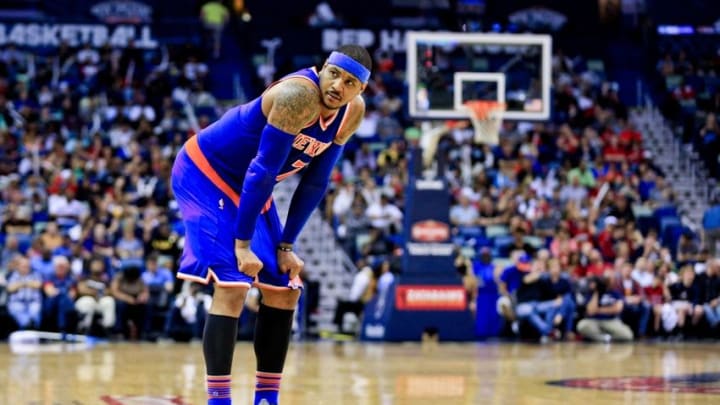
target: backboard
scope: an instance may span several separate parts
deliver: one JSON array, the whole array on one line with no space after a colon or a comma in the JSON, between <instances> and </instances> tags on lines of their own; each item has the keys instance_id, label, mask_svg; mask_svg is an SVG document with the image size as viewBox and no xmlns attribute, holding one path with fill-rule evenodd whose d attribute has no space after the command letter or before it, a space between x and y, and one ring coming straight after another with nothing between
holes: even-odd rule
<instances>
[{"instance_id":1,"label":"backboard","mask_svg":"<svg viewBox=\"0 0 720 405\"><path fill-rule=\"evenodd\" d=\"M409 85L409 111L411 116L421 119L467 118L467 112L460 107L468 100L495 100L506 104L504 119L515 120L548 120L550 115L551 51L552 42L550 35L464 33L448 32L407 32L407 77Z\"/></svg>"}]
</instances>

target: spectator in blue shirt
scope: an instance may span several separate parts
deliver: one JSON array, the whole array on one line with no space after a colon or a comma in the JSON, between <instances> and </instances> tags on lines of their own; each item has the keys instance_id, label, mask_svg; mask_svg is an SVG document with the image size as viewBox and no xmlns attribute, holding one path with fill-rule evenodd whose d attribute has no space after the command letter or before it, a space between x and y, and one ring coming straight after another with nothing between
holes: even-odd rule
<instances>
[{"instance_id":1,"label":"spectator in blue shirt","mask_svg":"<svg viewBox=\"0 0 720 405\"><path fill-rule=\"evenodd\" d=\"M20 329L31 329L34 327L39 327L41 318L42 296L41 290L42 286L42 280L38 273L31 271L28 259L23 256L17 256L10 268L14 270L9 277L7 289L8 295L8 311L15 321Z\"/></svg>"},{"instance_id":2,"label":"spectator in blue shirt","mask_svg":"<svg viewBox=\"0 0 720 405\"><path fill-rule=\"evenodd\" d=\"M620 341L629 341L633 340L633 333L631 329L621 321L620 316L623 310L623 301L620 293L609 288L609 284L607 279L603 277L596 277L589 282L589 292L586 298L586 317L579 322L577 328L578 332L585 338L595 341L601 342Z\"/></svg>"},{"instance_id":3,"label":"spectator in blue shirt","mask_svg":"<svg viewBox=\"0 0 720 405\"><path fill-rule=\"evenodd\" d=\"M504 269L500 275L497 282L498 286L498 290L501 295L496 304L497 311L502 317L511 322L515 321L515 307L517 303L516 292L518 288L521 284L524 276L531 270L531 259L529 255L522 253L515 255L514 264Z\"/></svg>"},{"instance_id":4,"label":"spectator in blue shirt","mask_svg":"<svg viewBox=\"0 0 720 405\"><path fill-rule=\"evenodd\" d=\"M76 284L75 280L70 273L70 264L68 259L64 256L55 256L52 260L54 271L51 275L45 278L43 289L46 298L43 304L43 313L44 319L51 321L55 320L57 329L62 333L66 333L68 316L74 311L74 301L76 297Z\"/></svg>"},{"instance_id":5,"label":"spectator in blue shirt","mask_svg":"<svg viewBox=\"0 0 720 405\"><path fill-rule=\"evenodd\" d=\"M704 242L705 246L708 250L711 257L715 257L717 253L717 244L720 239L720 196L715 197L714 205L707 210L703 216L703 220Z\"/></svg>"},{"instance_id":6,"label":"spectator in blue shirt","mask_svg":"<svg viewBox=\"0 0 720 405\"><path fill-rule=\"evenodd\" d=\"M146 285L150 290L151 293L164 291L166 293L170 293L173 291L174 277L171 271L166 267L159 265L159 260L157 254L152 254L146 259L145 266L145 270L142 275L142 278Z\"/></svg>"},{"instance_id":7,"label":"spectator in blue shirt","mask_svg":"<svg viewBox=\"0 0 720 405\"><path fill-rule=\"evenodd\" d=\"M54 272L54 266L52 260L53 256L51 251L47 248L43 248L40 256L33 257L30 264L33 272L38 274L42 279L46 279L51 276Z\"/></svg>"}]
</instances>

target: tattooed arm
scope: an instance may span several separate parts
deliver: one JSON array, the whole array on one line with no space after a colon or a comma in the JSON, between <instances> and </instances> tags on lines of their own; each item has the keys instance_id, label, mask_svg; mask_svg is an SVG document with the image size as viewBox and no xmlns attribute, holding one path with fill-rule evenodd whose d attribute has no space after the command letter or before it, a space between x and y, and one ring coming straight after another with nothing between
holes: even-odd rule
<instances>
[{"instance_id":1,"label":"tattooed arm","mask_svg":"<svg viewBox=\"0 0 720 405\"><path fill-rule=\"evenodd\" d=\"M320 108L318 90L309 83L296 79L290 79L271 88L263 97L263 110L269 119L262 133L257 154L250 164L245 175L235 227L238 247L247 247L255 229L255 223L262 209L272 192L277 176L288 156L295 136L318 116Z\"/></svg>"},{"instance_id":2,"label":"tattooed arm","mask_svg":"<svg viewBox=\"0 0 720 405\"><path fill-rule=\"evenodd\" d=\"M350 102L346 111L347 116L338 132L332 145L318 156L314 157L306 170L303 174L299 184L293 195L282 237L282 242L289 245L293 244L312 213L317 207L325 195L332 170L341 156L345 144L353 134L359 126L364 116L365 106L362 97L358 96Z\"/></svg>"}]
</instances>

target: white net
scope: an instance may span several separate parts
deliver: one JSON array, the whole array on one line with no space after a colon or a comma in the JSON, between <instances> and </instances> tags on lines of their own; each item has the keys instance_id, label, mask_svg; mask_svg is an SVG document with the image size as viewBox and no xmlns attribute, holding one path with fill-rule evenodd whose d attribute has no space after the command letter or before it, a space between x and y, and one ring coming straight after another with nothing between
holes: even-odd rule
<instances>
[{"instance_id":1,"label":"white net","mask_svg":"<svg viewBox=\"0 0 720 405\"><path fill-rule=\"evenodd\" d=\"M497 145L499 142L499 134L505 109L505 104L493 101L469 101L464 104L468 112L475 131L474 140L475 144L482 144Z\"/></svg>"}]
</instances>

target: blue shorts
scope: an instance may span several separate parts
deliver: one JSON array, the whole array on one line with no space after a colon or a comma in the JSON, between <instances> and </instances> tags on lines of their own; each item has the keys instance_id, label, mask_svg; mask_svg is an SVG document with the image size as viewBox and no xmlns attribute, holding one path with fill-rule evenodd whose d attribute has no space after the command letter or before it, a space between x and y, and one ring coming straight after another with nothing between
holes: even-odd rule
<instances>
[{"instance_id":1,"label":"blue shorts","mask_svg":"<svg viewBox=\"0 0 720 405\"><path fill-rule=\"evenodd\" d=\"M177 277L183 279L206 284L212 281L221 286L249 287L255 285L261 288L281 289L302 287L298 276L291 282L288 274L279 271L277 261L277 246L280 241L283 229L274 202L266 207L258 219L250 247L264 265L256 279L239 271L234 251L235 240L234 235L238 196L235 194L229 195L221 189L231 192L228 187L215 182L222 182L206 161L197 157L197 148L194 153L188 153L187 145L178 154L172 170L172 186L185 226L185 240Z\"/></svg>"}]
</instances>

